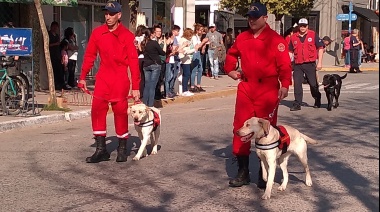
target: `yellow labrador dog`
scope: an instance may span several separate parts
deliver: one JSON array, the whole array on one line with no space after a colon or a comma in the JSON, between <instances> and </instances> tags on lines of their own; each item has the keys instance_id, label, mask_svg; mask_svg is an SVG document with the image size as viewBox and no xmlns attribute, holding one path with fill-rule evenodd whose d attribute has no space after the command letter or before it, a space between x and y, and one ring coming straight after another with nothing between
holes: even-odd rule
<instances>
[{"instance_id":1,"label":"yellow labrador dog","mask_svg":"<svg viewBox=\"0 0 380 212\"><path fill-rule=\"evenodd\" d=\"M312 186L312 180L308 164L307 151L307 143L312 144L316 144L316 141L301 133L296 129L289 126L283 125L287 132L290 138L290 143L285 153L278 147L280 143L280 132L270 124L268 120L255 117L252 117L245 122L242 128L237 131L237 134L242 137L241 140L245 142L251 140L255 140L256 152L261 161L263 180L267 182L265 192L261 199L269 199L271 195L272 186L274 182L275 172L278 160L280 166L283 173L283 180L278 190L283 191L285 190L288 182L288 175L287 166L288 160L291 154L296 154L304 167L306 174L305 184L308 186Z\"/></svg>"},{"instance_id":2,"label":"yellow labrador dog","mask_svg":"<svg viewBox=\"0 0 380 212\"><path fill-rule=\"evenodd\" d=\"M133 105L129 108L129 112L134 122L136 130L141 141L141 144L139 148L137 153L133 159L135 161L139 160L143 156L147 156L146 146L149 140L151 140L152 150L151 154L157 154L157 146L160 133L161 117L160 110L154 107L149 107L141 103Z\"/></svg>"}]
</instances>

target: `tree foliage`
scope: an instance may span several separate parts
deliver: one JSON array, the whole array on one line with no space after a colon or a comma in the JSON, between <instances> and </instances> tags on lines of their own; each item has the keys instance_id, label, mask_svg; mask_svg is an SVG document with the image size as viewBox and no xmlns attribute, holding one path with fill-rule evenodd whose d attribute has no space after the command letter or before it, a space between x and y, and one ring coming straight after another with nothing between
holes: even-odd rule
<instances>
[{"instance_id":1,"label":"tree foliage","mask_svg":"<svg viewBox=\"0 0 380 212\"><path fill-rule=\"evenodd\" d=\"M260 2L267 6L268 12L275 15L277 20L281 19L285 15L291 15L297 17L304 16L308 14L312 8L315 0L257 0L255 1ZM223 7L234 11L238 14L245 15L250 5L254 0L221 0L220 3Z\"/></svg>"}]
</instances>

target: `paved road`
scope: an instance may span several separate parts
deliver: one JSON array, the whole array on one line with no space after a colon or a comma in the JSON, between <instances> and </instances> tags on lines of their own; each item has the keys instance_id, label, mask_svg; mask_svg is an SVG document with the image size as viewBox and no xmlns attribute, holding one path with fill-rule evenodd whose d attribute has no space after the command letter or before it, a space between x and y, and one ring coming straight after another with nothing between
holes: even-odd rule
<instances>
[{"instance_id":1,"label":"paved road","mask_svg":"<svg viewBox=\"0 0 380 212\"><path fill-rule=\"evenodd\" d=\"M71 122L26 128L1 134L0 195L1 211L247 211L379 211L379 77L377 72L360 75L349 75L340 101L341 107L330 112L324 108L318 109L303 107L301 111L289 112L292 96L281 103L279 123L289 124L319 141L317 145L309 146L308 154L314 185L310 188L305 186L302 166L295 157L291 157L289 165L290 179L287 190L281 193L276 190L281 179L280 168L276 174L276 182L271 199L266 201L260 199L263 192L257 189L256 184L239 188L228 188L228 179L236 174L236 163L232 165L231 144L231 126L233 114L234 97L217 98L186 104L171 105L162 109L163 117L163 127L159 153L136 162L131 161L139 141L135 138L136 133L132 127L129 148L132 150L127 162L121 164L114 162L116 155L117 139L113 136L112 117L108 118L109 125L108 150L112 151L111 161L95 164L86 164L83 160L94 152L89 119L85 119ZM253 182L257 182L257 160L253 152L250 160L251 178ZM305 102L313 104L309 94L305 93ZM360 87L360 83L370 83ZM323 107L326 101L323 97Z\"/></svg>"}]
</instances>

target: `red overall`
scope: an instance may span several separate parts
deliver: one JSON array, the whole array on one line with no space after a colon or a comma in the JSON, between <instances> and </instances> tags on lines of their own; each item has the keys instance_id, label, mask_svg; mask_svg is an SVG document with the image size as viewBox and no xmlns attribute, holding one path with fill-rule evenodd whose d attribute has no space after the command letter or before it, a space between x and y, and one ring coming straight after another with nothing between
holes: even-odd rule
<instances>
[{"instance_id":1,"label":"red overall","mask_svg":"<svg viewBox=\"0 0 380 212\"><path fill-rule=\"evenodd\" d=\"M114 115L115 130L118 138L128 138L128 115L127 117L128 102L127 98L130 91L130 82L132 84L132 90L139 90L140 78L140 72L139 68L138 57L134 43L134 35L120 23L117 29L111 32L108 29L107 25L98 26L92 33L84 57L80 80L84 80L92 67L99 52L101 62L96 78L94 93L94 97L92 103L91 113L93 133L96 136L106 136L106 118L109 107L107 106L110 102ZM131 73L132 83L130 80L128 74L128 66Z\"/></svg>"},{"instance_id":2,"label":"red overall","mask_svg":"<svg viewBox=\"0 0 380 212\"><path fill-rule=\"evenodd\" d=\"M233 154L237 156L247 156L250 154L251 142L243 143L240 139L240 137L235 134L236 130L242 127L245 121L253 116L261 118L267 117L275 109L278 98L278 93L280 86L280 81L282 87L288 88L291 83L291 73L292 69L290 59L284 38L279 35L268 26L267 24L265 28L257 38L254 38L251 29L240 34L236 39L234 44L228 51L224 68L227 73L236 70L237 61L239 56L241 59L241 66L245 80L239 83L237 92L233 130L234 134L233 141ZM277 109L270 124L276 125L277 119Z\"/></svg>"}]
</instances>

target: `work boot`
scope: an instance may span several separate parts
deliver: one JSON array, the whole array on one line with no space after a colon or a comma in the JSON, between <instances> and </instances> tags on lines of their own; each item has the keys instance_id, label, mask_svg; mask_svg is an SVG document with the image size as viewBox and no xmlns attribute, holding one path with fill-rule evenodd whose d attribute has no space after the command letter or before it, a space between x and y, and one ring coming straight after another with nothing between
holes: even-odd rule
<instances>
[{"instance_id":1,"label":"work boot","mask_svg":"<svg viewBox=\"0 0 380 212\"><path fill-rule=\"evenodd\" d=\"M263 180L262 173L261 161L259 159L259 169L258 180L257 187L261 189L266 189L266 182Z\"/></svg>"},{"instance_id":2,"label":"work boot","mask_svg":"<svg viewBox=\"0 0 380 212\"><path fill-rule=\"evenodd\" d=\"M229 186L232 187L240 187L244 185L248 185L250 184L249 165L249 156L237 156L238 166L239 167L238 170L237 176L233 179L229 181Z\"/></svg>"},{"instance_id":3,"label":"work boot","mask_svg":"<svg viewBox=\"0 0 380 212\"><path fill-rule=\"evenodd\" d=\"M301 110L301 105L299 103L295 102L294 104L293 102L293 105L290 109L290 111L296 111Z\"/></svg>"},{"instance_id":4,"label":"work boot","mask_svg":"<svg viewBox=\"0 0 380 212\"><path fill-rule=\"evenodd\" d=\"M95 136L96 146L96 150L94 154L90 157L87 157L86 160L87 163L98 163L102 161L108 161L110 157L110 155L107 151L106 147L105 136Z\"/></svg>"},{"instance_id":5,"label":"work boot","mask_svg":"<svg viewBox=\"0 0 380 212\"><path fill-rule=\"evenodd\" d=\"M117 155L116 162L126 162L127 160L126 147L127 139L123 138L119 138L119 145L117 149Z\"/></svg>"}]
</instances>

